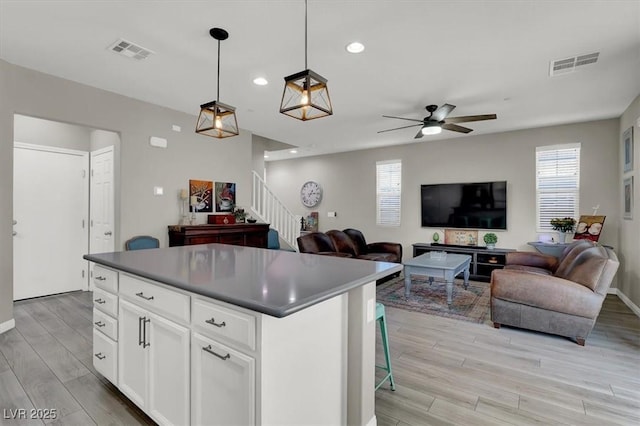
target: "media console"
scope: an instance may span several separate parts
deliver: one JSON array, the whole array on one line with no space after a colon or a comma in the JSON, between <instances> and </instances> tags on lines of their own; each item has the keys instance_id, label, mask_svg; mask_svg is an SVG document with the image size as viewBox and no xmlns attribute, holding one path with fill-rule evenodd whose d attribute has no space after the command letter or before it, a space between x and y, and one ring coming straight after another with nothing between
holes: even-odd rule
<instances>
[{"instance_id":1,"label":"media console","mask_svg":"<svg viewBox=\"0 0 640 426\"><path fill-rule=\"evenodd\" d=\"M466 254L471 256L470 273L471 279L482 281L490 281L491 273L494 269L502 269L506 262L506 254L515 250L512 249L488 249L483 246L469 246L435 243L416 243L412 245L413 247L413 257L426 253L434 251L442 251L459 254Z\"/></svg>"}]
</instances>

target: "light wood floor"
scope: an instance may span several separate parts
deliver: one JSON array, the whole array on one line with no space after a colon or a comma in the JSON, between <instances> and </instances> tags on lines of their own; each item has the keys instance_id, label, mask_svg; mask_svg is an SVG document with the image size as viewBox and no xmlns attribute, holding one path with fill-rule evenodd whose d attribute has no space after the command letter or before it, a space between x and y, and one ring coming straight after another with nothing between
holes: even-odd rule
<instances>
[{"instance_id":1,"label":"light wood floor","mask_svg":"<svg viewBox=\"0 0 640 426\"><path fill-rule=\"evenodd\" d=\"M616 296L608 296L596 326L584 348L563 338L504 327L498 330L487 324L476 324L394 309L387 307L387 317L397 390L392 393L386 384L376 392L376 410L378 425L441 425L558 424L587 425L640 424L640 321ZM153 423L112 385L99 376L92 367L92 315L91 292L76 292L67 294L15 303L16 328L0 335L0 424L43 424L39 421L18 421L6 419L15 408L57 409L57 420L45 423L60 425L136 425ZM381 348L377 357L382 363Z\"/></svg>"}]
</instances>

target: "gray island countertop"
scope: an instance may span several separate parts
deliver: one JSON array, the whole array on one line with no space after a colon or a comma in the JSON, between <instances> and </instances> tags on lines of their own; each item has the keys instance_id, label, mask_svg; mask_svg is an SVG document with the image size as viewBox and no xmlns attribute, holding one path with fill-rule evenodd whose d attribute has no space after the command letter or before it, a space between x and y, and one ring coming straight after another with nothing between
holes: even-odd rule
<instances>
[{"instance_id":1,"label":"gray island countertop","mask_svg":"<svg viewBox=\"0 0 640 426\"><path fill-rule=\"evenodd\" d=\"M209 244L85 255L85 259L99 264L218 300L276 317L284 317L365 284L401 271L402 264L353 259L222 244Z\"/></svg>"}]
</instances>

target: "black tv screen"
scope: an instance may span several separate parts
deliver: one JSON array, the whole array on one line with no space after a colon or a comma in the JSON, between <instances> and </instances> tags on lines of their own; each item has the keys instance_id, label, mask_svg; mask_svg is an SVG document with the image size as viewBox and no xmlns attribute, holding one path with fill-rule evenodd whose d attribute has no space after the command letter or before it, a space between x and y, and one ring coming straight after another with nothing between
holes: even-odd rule
<instances>
[{"instance_id":1,"label":"black tv screen","mask_svg":"<svg viewBox=\"0 0 640 426\"><path fill-rule=\"evenodd\" d=\"M496 181L494 182L434 184L428 185L421 185L421 226L426 227L465 228L507 230L507 181Z\"/></svg>"}]
</instances>

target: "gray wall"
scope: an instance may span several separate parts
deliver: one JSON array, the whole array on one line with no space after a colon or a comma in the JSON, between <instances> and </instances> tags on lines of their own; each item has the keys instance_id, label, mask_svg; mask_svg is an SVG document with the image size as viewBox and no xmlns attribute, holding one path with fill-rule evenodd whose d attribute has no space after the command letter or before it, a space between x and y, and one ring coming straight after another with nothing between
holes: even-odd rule
<instances>
[{"instance_id":1,"label":"gray wall","mask_svg":"<svg viewBox=\"0 0 640 426\"><path fill-rule=\"evenodd\" d=\"M11 76L12 67L4 61L0 60L0 295L0 325L13 319L13 276L12 272L13 266L13 250L12 231L13 209L12 195L13 181L13 111L10 100Z\"/></svg>"},{"instance_id":2,"label":"gray wall","mask_svg":"<svg viewBox=\"0 0 640 426\"><path fill-rule=\"evenodd\" d=\"M640 307L640 172L640 96L637 96L621 117L618 137L620 149L619 177L617 181L615 190L619 194L622 206L623 179L634 176L634 192L633 196L634 204L632 220L622 220L619 235L620 243L621 265L618 277L620 291L630 299L636 306ZM622 133L632 125L634 129L634 170L623 174L624 156L622 141Z\"/></svg>"},{"instance_id":3,"label":"gray wall","mask_svg":"<svg viewBox=\"0 0 640 426\"><path fill-rule=\"evenodd\" d=\"M199 103L194 99L194 115L182 113L9 64L0 60L0 164L0 265L0 324L12 318L12 249L11 226L12 212L13 114L17 114L84 126L88 128L108 130L119 134L121 142L119 160L121 181L115 193L120 195L120 206L115 215L120 218L116 234L121 250L123 241L134 235L148 234L159 238L163 247L168 244L167 225L174 224L179 220L178 192L182 188L188 188L188 179L237 182L237 205L248 207L250 202L251 134L244 131L237 137L220 140L195 134L193 130ZM149 144L149 136L167 137L169 144L167 149L152 148ZM153 186L163 186L165 196L153 196ZM181 133L172 131L173 123L183 128ZM206 214L198 214L198 222L206 222Z\"/></svg>"},{"instance_id":4,"label":"gray wall","mask_svg":"<svg viewBox=\"0 0 640 426\"><path fill-rule=\"evenodd\" d=\"M90 151L91 129L81 126L47 120L16 114L14 117L14 141L25 143L50 146L68 149L84 151Z\"/></svg>"},{"instance_id":5,"label":"gray wall","mask_svg":"<svg viewBox=\"0 0 640 426\"><path fill-rule=\"evenodd\" d=\"M535 197L535 147L539 146L581 142L581 180L580 203L582 214L592 214L592 206L600 205L599 213L607 216L600 241L618 248L620 222L618 141L619 137L619 119L516 131L489 135L467 136L439 141L425 138L421 142L368 150L290 160L267 162L267 183L295 214L307 215L311 211L319 211L319 227L321 231L353 227L361 229L369 241L394 241L402 243L406 258L411 257L411 243L430 242L435 229L420 227L420 184L504 180L508 181L508 231L495 231L498 236L498 247L533 250L526 242L537 241ZM382 227L376 225L375 198L375 175L376 161L402 159L402 214L400 227ZM317 208L307 209L299 202L299 189L306 180L316 180L324 187L323 199ZM337 218L327 218L327 211L337 211Z\"/></svg>"}]
</instances>

